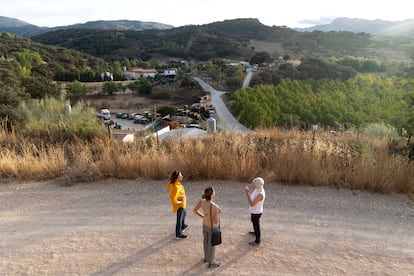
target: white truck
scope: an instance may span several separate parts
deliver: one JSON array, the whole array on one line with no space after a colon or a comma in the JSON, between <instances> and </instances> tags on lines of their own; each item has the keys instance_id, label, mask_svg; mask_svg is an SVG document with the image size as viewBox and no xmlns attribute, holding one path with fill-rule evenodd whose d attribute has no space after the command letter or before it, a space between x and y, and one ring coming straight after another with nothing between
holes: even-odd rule
<instances>
[{"instance_id":1,"label":"white truck","mask_svg":"<svg viewBox=\"0 0 414 276\"><path fill-rule=\"evenodd\" d=\"M99 113L99 116L105 120L110 120L111 116L109 109L104 108L106 109L101 109Z\"/></svg>"}]
</instances>

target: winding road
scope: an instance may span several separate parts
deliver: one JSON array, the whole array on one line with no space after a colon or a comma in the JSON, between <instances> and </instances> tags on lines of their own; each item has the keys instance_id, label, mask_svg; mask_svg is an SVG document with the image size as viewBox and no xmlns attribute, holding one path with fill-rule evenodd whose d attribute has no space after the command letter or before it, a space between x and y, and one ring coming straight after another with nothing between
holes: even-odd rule
<instances>
[{"instance_id":1,"label":"winding road","mask_svg":"<svg viewBox=\"0 0 414 276\"><path fill-rule=\"evenodd\" d=\"M211 97L210 103L215 107L216 116L215 117L218 129L223 130L228 130L233 132L246 133L250 132L250 130L238 121L231 113L226 106L221 97L221 95L225 94L226 92L216 90L210 85L203 80L197 77L193 77L205 91L210 93ZM243 83L243 87L247 87L253 73L249 70L247 74Z\"/></svg>"}]
</instances>

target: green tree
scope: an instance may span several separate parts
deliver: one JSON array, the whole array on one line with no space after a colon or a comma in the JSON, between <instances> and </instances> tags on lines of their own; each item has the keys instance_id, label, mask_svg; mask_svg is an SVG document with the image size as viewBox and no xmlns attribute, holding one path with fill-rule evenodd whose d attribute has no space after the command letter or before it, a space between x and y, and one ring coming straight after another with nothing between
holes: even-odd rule
<instances>
[{"instance_id":1,"label":"green tree","mask_svg":"<svg viewBox=\"0 0 414 276\"><path fill-rule=\"evenodd\" d=\"M112 94L118 91L118 86L112 81L106 81L102 87L102 92L103 94L114 95Z\"/></svg>"},{"instance_id":2,"label":"green tree","mask_svg":"<svg viewBox=\"0 0 414 276\"><path fill-rule=\"evenodd\" d=\"M163 117L167 115L170 115L176 113L178 109L176 108L178 107L172 106L162 106L158 108L157 107L157 112Z\"/></svg>"},{"instance_id":3,"label":"green tree","mask_svg":"<svg viewBox=\"0 0 414 276\"><path fill-rule=\"evenodd\" d=\"M359 128L372 123L382 123L391 124L399 129L412 130L413 113L414 99L412 95L412 84L408 81L403 82L397 79L379 77L371 75L358 75L353 79L344 81L336 79L306 80L302 81L290 79L283 79L277 86L265 85L260 85L236 91L231 95L233 114L248 124L253 124L257 123L264 126L271 123L282 126L298 126L307 128L314 123L319 123L323 126L338 127L349 127L354 126ZM257 102L262 109L259 113L261 119L257 121L246 116L245 112L257 107Z\"/></svg>"},{"instance_id":4,"label":"green tree","mask_svg":"<svg viewBox=\"0 0 414 276\"><path fill-rule=\"evenodd\" d=\"M241 88L243 83L243 82L240 78L236 78L234 77L232 78L228 78L225 83L227 87L231 90L236 90Z\"/></svg>"},{"instance_id":5,"label":"green tree","mask_svg":"<svg viewBox=\"0 0 414 276\"><path fill-rule=\"evenodd\" d=\"M32 68L33 67L40 64L41 60L41 57L39 53L28 49L24 49L21 51L15 52L14 54L19 62L22 68L23 73L26 77L29 76Z\"/></svg>"},{"instance_id":6,"label":"green tree","mask_svg":"<svg viewBox=\"0 0 414 276\"><path fill-rule=\"evenodd\" d=\"M17 111L17 107L22 100L29 98L29 95L26 94L22 88L21 83L21 79L23 79L21 68L19 63L13 60L0 60L0 120L1 126L5 127L7 130L11 130L14 127L20 127L24 121L24 115Z\"/></svg>"},{"instance_id":7,"label":"green tree","mask_svg":"<svg viewBox=\"0 0 414 276\"><path fill-rule=\"evenodd\" d=\"M113 73L114 77L116 75L121 75L122 73L122 66L120 61L114 61L111 65L111 70L109 70Z\"/></svg>"},{"instance_id":8,"label":"green tree","mask_svg":"<svg viewBox=\"0 0 414 276\"><path fill-rule=\"evenodd\" d=\"M33 98L40 99L46 96L57 96L60 94L60 90L58 85L54 84L50 79L43 76L39 74L32 74L34 75L23 79L22 81L22 85L27 93Z\"/></svg>"},{"instance_id":9,"label":"green tree","mask_svg":"<svg viewBox=\"0 0 414 276\"><path fill-rule=\"evenodd\" d=\"M66 85L66 90L69 94L74 95L85 95L87 94L87 90L86 86L82 84L78 81L74 81Z\"/></svg>"},{"instance_id":10,"label":"green tree","mask_svg":"<svg viewBox=\"0 0 414 276\"><path fill-rule=\"evenodd\" d=\"M181 79L181 85L179 86L183 87L187 87L191 88L198 87L198 84L190 75L186 74L183 77L182 81Z\"/></svg>"},{"instance_id":11,"label":"green tree","mask_svg":"<svg viewBox=\"0 0 414 276\"><path fill-rule=\"evenodd\" d=\"M150 83L147 78L141 76L138 82L138 92L141 94L146 95L150 95L152 92L152 87Z\"/></svg>"},{"instance_id":12,"label":"green tree","mask_svg":"<svg viewBox=\"0 0 414 276\"><path fill-rule=\"evenodd\" d=\"M260 52L258 52L253 55L250 60L250 64L259 64L270 63L272 60L271 56L268 52L264 51Z\"/></svg>"},{"instance_id":13,"label":"green tree","mask_svg":"<svg viewBox=\"0 0 414 276\"><path fill-rule=\"evenodd\" d=\"M13 88L1 86L0 82L0 126L4 127L10 131L14 127L21 127L24 123L25 119L24 115L16 110L18 106L20 101L24 98L22 92Z\"/></svg>"},{"instance_id":14,"label":"green tree","mask_svg":"<svg viewBox=\"0 0 414 276\"><path fill-rule=\"evenodd\" d=\"M125 66L128 70L132 68L132 66L130 60L128 58L124 58L122 62L122 66Z\"/></svg>"},{"instance_id":15,"label":"green tree","mask_svg":"<svg viewBox=\"0 0 414 276\"><path fill-rule=\"evenodd\" d=\"M289 60L291 56L287 54L285 54L284 56L283 54L283 59L284 61L288 61Z\"/></svg>"}]
</instances>

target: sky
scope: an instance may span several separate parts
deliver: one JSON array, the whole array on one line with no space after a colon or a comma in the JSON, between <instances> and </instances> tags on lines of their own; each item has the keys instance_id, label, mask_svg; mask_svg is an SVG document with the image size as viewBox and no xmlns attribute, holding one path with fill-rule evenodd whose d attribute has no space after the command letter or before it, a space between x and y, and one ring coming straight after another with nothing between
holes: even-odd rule
<instances>
[{"instance_id":1,"label":"sky","mask_svg":"<svg viewBox=\"0 0 414 276\"><path fill-rule=\"evenodd\" d=\"M263 25L274 26L286 26L292 28L301 28L330 23L334 19L339 17L358 18L371 20L378 19L393 21L398 21L414 18L410 4L411 0L397 0L389 1L367 0L273 0L148 0L23 0L0 0L0 16L15 18L37 26L48 27L62 26L99 20L132 20L163 23L177 27L185 25L201 25L219 21L241 18L257 18Z\"/></svg>"}]
</instances>

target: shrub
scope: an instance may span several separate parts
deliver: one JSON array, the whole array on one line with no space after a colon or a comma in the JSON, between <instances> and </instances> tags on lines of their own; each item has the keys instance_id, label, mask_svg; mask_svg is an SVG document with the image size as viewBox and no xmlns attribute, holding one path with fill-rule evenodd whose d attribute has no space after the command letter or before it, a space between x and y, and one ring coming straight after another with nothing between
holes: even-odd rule
<instances>
[{"instance_id":1,"label":"shrub","mask_svg":"<svg viewBox=\"0 0 414 276\"><path fill-rule=\"evenodd\" d=\"M67 109L71 111L65 112L65 104L68 108L70 106L68 102L62 98L47 98L39 100L29 100L21 103L19 107L19 112L26 115L27 122L21 131L23 135L39 142L57 143L78 138L90 141L97 137L104 137L106 131L98 121L93 108L88 107L82 102L78 102L73 108Z\"/></svg>"},{"instance_id":2,"label":"shrub","mask_svg":"<svg viewBox=\"0 0 414 276\"><path fill-rule=\"evenodd\" d=\"M154 99L165 100L169 100L171 98L170 94L169 94L166 92L157 92L159 93L154 93L153 97Z\"/></svg>"},{"instance_id":3,"label":"shrub","mask_svg":"<svg viewBox=\"0 0 414 276\"><path fill-rule=\"evenodd\" d=\"M396 140L401 140L401 137L395 127L382 123L375 123L368 125L363 131L367 136L372 137L383 139Z\"/></svg>"}]
</instances>

